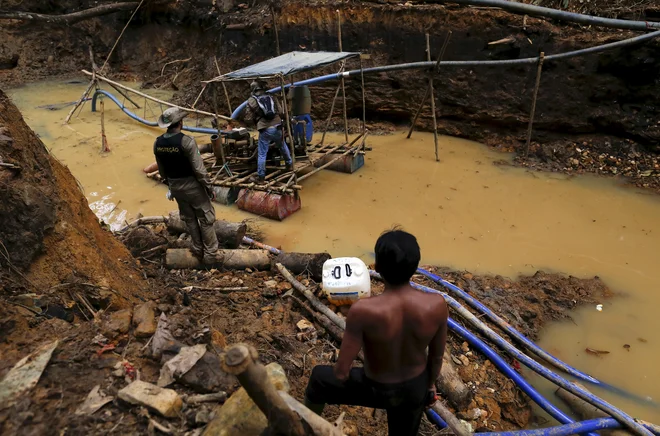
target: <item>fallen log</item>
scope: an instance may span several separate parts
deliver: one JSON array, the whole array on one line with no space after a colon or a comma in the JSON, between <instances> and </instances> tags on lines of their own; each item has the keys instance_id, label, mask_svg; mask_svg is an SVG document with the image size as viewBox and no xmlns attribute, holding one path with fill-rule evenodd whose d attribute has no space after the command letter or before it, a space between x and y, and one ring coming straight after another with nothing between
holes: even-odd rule
<instances>
[{"instance_id":1,"label":"fallen log","mask_svg":"<svg viewBox=\"0 0 660 436\"><path fill-rule=\"evenodd\" d=\"M316 296L297 280L295 278L282 264L276 263L276 267L281 274L290 282L295 289L302 293L315 309L322 313L343 330L346 328L346 322L321 302Z\"/></svg>"},{"instance_id":2,"label":"fallen log","mask_svg":"<svg viewBox=\"0 0 660 436\"><path fill-rule=\"evenodd\" d=\"M163 216L148 216L146 217L138 218L138 219L128 224L119 230L119 232L124 232L130 229L130 228L142 225L150 225L163 223L167 223L168 218Z\"/></svg>"},{"instance_id":3,"label":"fallen log","mask_svg":"<svg viewBox=\"0 0 660 436\"><path fill-rule=\"evenodd\" d=\"M564 389L560 388L555 391L556 396L566 403L569 408L578 415L581 419L610 418L611 416L599 409ZM618 430L609 430L602 433L608 436L629 436L631 433L622 429ZM586 390L587 390L585 386L577 382L573 383Z\"/></svg>"},{"instance_id":4,"label":"fallen log","mask_svg":"<svg viewBox=\"0 0 660 436\"><path fill-rule=\"evenodd\" d=\"M247 225L244 223L235 223L222 220L216 220L214 224L214 229L220 245L226 248L233 249L238 248L242 242L247 230ZM173 211L169 213L167 224L168 232L175 234L179 234L187 232L187 227L184 221L180 217L178 211Z\"/></svg>"},{"instance_id":5,"label":"fallen log","mask_svg":"<svg viewBox=\"0 0 660 436\"><path fill-rule=\"evenodd\" d=\"M269 270L271 265L267 250L246 250L242 249L232 250L218 250L223 257L223 261L213 264L204 264L201 260L194 256L190 250L186 249L168 249L166 253L165 263L167 268L172 269L205 269L209 268L228 269L245 269L249 268L257 270Z\"/></svg>"},{"instance_id":6,"label":"fallen log","mask_svg":"<svg viewBox=\"0 0 660 436\"><path fill-rule=\"evenodd\" d=\"M440 401L436 401L432 408L447 424L448 426L453 432L455 436L469 436L472 434L466 426L452 414L450 410L445 407Z\"/></svg>"},{"instance_id":7,"label":"fallen log","mask_svg":"<svg viewBox=\"0 0 660 436\"><path fill-rule=\"evenodd\" d=\"M140 2L122 2L103 5L96 7L80 11L62 15L52 15L18 11L16 12L0 12L0 19L43 22L51 24L64 25L69 25L91 18L105 15L127 10L135 10Z\"/></svg>"},{"instance_id":8,"label":"fallen log","mask_svg":"<svg viewBox=\"0 0 660 436\"><path fill-rule=\"evenodd\" d=\"M267 418L269 429L272 434L279 434L295 436L311 435L326 436L338 436L343 434L341 420L334 425L326 421L301 404L294 400L289 396L282 396L269 381L265 367L257 362L258 354L254 348L244 344L238 344L228 348L223 356L222 367L225 372L235 375L252 400Z\"/></svg>"},{"instance_id":9,"label":"fallen log","mask_svg":"<svg viewBox=\"0 0 660 436\"><path fill-rule=\"evenodd\" d=\"M319 282L322 278L322 270L324 262L331 258L330 253L293 253L281 252L274 260L275 263L281 264L294 274L297 275L307 273L315 280Z\"/></svg>"},{"instance_id":10,"label":"fallen log","mask_svg":"<svg viewBox=\"0 0 660 436\"><path fill-rule=\"evenodd\" d=\"M456 368L451 359L450 350L447 348L443 357L443 362L440 376L436 382L436 386L442 397L447 399L451 406L458 410L463 410L468 407L473 398L473 393L460 377Z\"/></svg>"}]
</instances>

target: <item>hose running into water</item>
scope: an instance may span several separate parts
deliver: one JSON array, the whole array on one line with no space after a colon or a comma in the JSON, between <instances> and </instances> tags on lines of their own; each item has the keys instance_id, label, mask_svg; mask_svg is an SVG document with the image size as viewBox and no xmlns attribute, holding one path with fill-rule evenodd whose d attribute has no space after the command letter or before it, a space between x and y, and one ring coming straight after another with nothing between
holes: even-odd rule
<instances>
[{"instance_id":1,"label":"hose running into water","mask_svg":"<svg viewBox=\"0 0 660 436\"><path fill-rule=\"evenodd\" d=\"M92 112L96 112L96 103L99 95L105 96L115 103L127 116L148 126L154 127L158 127L157 122L149 121L140 117L131 111L112 94L104 90L96 90L94 94L93 93L91 108ZM185 126L181 129L183 130L195 133L211 134L209 135L217 134L217 130L212 128L194 127Z\"/></svg>"},{"instance_id":2,"label":"hose running into water","mask_svg":"<svg viewBox=\"0 0 660 436\"><path fill-rule=\"evenodd\" d=\"M495 324L528 350L535 354L546 362L579 379L610 391L626 398L632 399L646 405L659 406L648 398L643 397L632 394L620 388L605 383L587 374L580 371L548 353L524 335L518 331L506 321L478 300L459 287L445 280L441 277L422 268L418 268L417 272L430 279L437 284L445 288L459 298L463 300L474 309L483 314Z\"/></svg>"}]
</instances>

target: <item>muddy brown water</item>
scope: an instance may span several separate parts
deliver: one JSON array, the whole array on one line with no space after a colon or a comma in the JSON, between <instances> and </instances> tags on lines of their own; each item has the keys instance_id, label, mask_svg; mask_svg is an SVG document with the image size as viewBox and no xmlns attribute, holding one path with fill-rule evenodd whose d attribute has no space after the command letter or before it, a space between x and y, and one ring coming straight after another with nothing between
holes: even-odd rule
<instances>
[{"instance_id":1,"label":"muddy brown water","mask_svg":"<svg viewBox=\"0 0 660 436\"><path fill-rule=\"evenodd\" d=\"M586 176L569 178L563 175L531 172L493 163L510 158L474 142L446 137L440 138L440 164L434 161L432 134L417 133L408 141L403 131L390 136L370 137L368 143L374 150L367 155L365 167L351 176L325 170L305 182L302 194L303 209L282 223L261 219L232 207L216 206L217 217L229 220L254 219L267 236L265 242L293 251L328 251L334 256L358 256L371 262L374 241L382 231L398 223L416 235L421 243L424 263L445 265L478 273L499 274L512 277L541 269L584 277L599 276L622 297L603 302L602 311L591 305L575 311L573 321L546 326L539 344L574 366L612 384L660 402L660 372L655 369L660 355L660 304L660 263L656 254L660 241L660 197L621 186L617 181ZM165 198L166 188L146 178L141 169L153 161L152 143L161 130L147 127L128 118L111 102L106 100L106 127L111 153L100 154L100 113L91 113L89 101L80 115L68 125L61 124L71 107L50 111L38 106L77 100L86 84L42 83L11 90L9 94L22 111L28 124L38 133L55 156L67 165L82 184L91 207L98 216L115 228L140 213L146 216L166 214L176 206ZM598 390L608 400L640 418L660 422L660 411ZM598 358L585 352L586 347L611 352ZM551 397L551 386L532 377L533 382ZM152 104L145 114L153 120L160 109ZM168 99L168 92L149 90L149 94ZM330 141L339 141L338 135L330 135ZM135 109L141 117L145 109ZM199 143L208 139L199 135Z\"/></svg>"}]
</instances>

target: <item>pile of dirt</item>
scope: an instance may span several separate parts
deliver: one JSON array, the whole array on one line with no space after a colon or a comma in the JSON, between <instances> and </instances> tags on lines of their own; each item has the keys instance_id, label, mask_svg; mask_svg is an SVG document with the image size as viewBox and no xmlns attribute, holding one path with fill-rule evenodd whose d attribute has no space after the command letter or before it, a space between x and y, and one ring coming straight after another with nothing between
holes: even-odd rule
<instances>
[{"instance_id":1,"label":"pile of dirt","mask_svg":"<svg viewBox=\"0 0 660 436\"><path fill-rule=\"evenodd\" d=\"M133 303L145 295L142 274L125 247L116 240L111 233L103 229L89 206L77 182L68 169L50 155L42 142L25 123L20 113L4 93L0 91L0 200L0 297L1 341L18 351L35 338L41 339L50 336L50 324L42 321L55 318L70 320L82 314L80 306L89 305L98 310L112 306L115 310ZM9 363L4 359L0 372ZM15 342L7 338L14 336Z\"/></svg>"}]
</instances>

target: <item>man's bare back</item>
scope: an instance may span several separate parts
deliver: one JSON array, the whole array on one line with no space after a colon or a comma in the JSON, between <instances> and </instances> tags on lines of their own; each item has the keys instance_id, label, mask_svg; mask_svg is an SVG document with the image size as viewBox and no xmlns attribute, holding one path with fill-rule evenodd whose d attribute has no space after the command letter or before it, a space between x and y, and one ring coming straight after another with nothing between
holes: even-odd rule
<instances>
[{"instance_id":1,"label":"man's bare back","mask_svg":"<svg viewBox=\"0 0 660 436\"><path fill-rule=\"evenodd\" d=\"M366 360L365 365L365 372L370 379L383 383L395 383L408 380L422 373L427 367L427 349L434 338L444 343L447 328L441 329L447 323L447 307L442 295L425 293L412 288L409 284L400 288L388 290L379 296L360 301L353 306L349 312L347 324L358 323L362 326L362 342Z\"/></svg>"},{"instance_id":2,"label":"man's bare back","mask_svg":"<svg viewBox=\"0 0 660 436\"><path fill-rule=\"evenodd\" d=\"M359 301L353 305L349 311L338 360L334 366L318 365L313 369L305 394L305 405L320 414L326 404L346 404L386 409L388 418L388 431L390 435L405 436L417 434L424 408L429 406L435 399L435 382L440 373L446 340L448 312L444 299L441 295L424 293L411 287L410 280L417 270L421 256L419 246L414 236L399 229L383 233L375 244L376 271L380 273L385 283L385 292L378 296ZM363 347L365 356L364 367L351 368L354 360Z\"/></svg>"}]
</instances>

